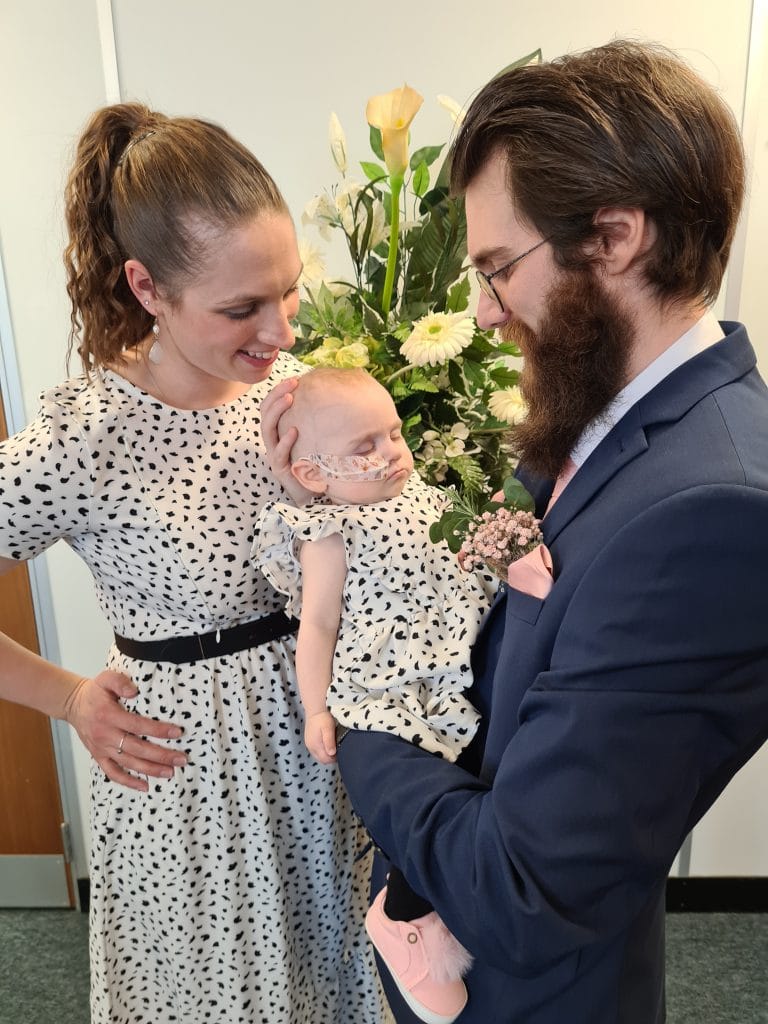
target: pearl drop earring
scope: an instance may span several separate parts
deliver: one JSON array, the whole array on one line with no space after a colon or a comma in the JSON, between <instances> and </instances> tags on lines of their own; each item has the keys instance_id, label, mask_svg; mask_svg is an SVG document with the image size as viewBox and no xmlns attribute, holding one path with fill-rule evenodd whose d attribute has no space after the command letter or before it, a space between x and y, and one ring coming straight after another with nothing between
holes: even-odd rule
<instances>
[{"instance_id":1,"label":"pearl drop earring","mask_svg":"<svg viewBox=\"0 0 768 1024\"><path fill-rule=\"evenodd\" d=\"M152 326L152 333L154 337L153 343L149 351L148 356L149 361L156 365L162 361L163 352L159 340L160 330L156 319Z\"/></svg>"}]
</instances>

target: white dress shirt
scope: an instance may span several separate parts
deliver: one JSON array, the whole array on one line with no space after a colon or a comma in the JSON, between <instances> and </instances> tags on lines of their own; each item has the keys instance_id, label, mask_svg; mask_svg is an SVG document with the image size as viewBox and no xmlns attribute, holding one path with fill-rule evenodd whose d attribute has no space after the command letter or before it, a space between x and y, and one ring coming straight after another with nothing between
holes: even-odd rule
<instances>
[{"instance_id":1,"label":"white dress shirt","mask_svg":"<svg viewBox=\"0 0 768 1024\"><path fill-rule=\"evenodd\" d=\"M707 311L698 322L662 353L622 389L602 414L587 427L571 453L571 458L577 467L581 466L598 445L629 409L666 377L684 363L725 337L718 321L712 312Z\"/></svg>"}]
</instances>

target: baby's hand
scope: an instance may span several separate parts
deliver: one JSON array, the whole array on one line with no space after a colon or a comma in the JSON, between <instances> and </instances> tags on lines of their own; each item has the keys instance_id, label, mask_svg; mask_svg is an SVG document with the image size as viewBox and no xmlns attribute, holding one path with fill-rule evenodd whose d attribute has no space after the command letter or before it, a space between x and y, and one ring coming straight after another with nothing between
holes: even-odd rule
<instances>
[{"instance_id":1,"label":"baby's hand","mask_svg":"<svg viewBox=\"0 0 768 1024\"><path fill-rule=\"evenodd\" d=\"M319 763L328 764L335 762L336 758L336 742L335 738L336 722L332 715L327 710L308 717L306 721L304 737L307 748L312 755Z\"/></svg>"}]
</instances>

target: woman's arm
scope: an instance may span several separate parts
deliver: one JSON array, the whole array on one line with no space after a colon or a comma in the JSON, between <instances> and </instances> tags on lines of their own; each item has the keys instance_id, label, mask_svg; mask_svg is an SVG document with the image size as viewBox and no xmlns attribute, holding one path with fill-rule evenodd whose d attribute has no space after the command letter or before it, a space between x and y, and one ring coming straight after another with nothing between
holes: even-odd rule
<instances>
[{"instance_id":1,"label":"woman's arm","mask_svg":"<svg viewBox=\"0 0 768 1024\"><path fill-rule=\"evenodd\" d=\"M299 690L305 713L305 742L312 755L323 764L336 760L335 723L327 708L327 693L332 675L332 663L341 617L343 587L346 575L346 564L343 540L338 533L319 540L302 544L299 555L302 571L302 607L297 642L296 667Z\"/></svg>"},{"instance_id":2,"label":"woman's arm","mask_svg":"<svg viewBox=\"0 0 768 1024\"><path fill-rule=\"evenodd\" d=\"M37 710L53 718L64 720L74 727L85 746L110 779L129 788L146 791L149 787L141 775L167 778L173 774L173 767L183 765L187 759L182 752L152 743L142 737L177 738L183 733L180 728L129 712L120 704L120 699L136 697L136 687L125 675L106 670L91 679L81 677L49 662L0 632L0 698ZM17 566L18 561L0 557L0 576Z\"/></svg>"}]
</instances>

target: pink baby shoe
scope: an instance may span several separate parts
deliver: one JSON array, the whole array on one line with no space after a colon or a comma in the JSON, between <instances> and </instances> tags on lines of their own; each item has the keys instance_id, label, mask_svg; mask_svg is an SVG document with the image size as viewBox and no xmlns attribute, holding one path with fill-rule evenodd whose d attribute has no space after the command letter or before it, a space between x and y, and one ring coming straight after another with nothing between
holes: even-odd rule
<instances>
[{"instance_id":1,"label":"pink baby shoe","mask_svg":"<svg viewBox=\"0 0 768 1024\"><path fill-rule=\"evenodd\" d=\"M390 972L402 996L413 1013L426 1024L452 1024L466 1005L468 994L461 976L471 967L472 958L445 926L437 914L433 912L409 922L392 920L384 912L385 887L377 895L366 916L366 929L374 946Z\"/></svg>"}]
</instances>

